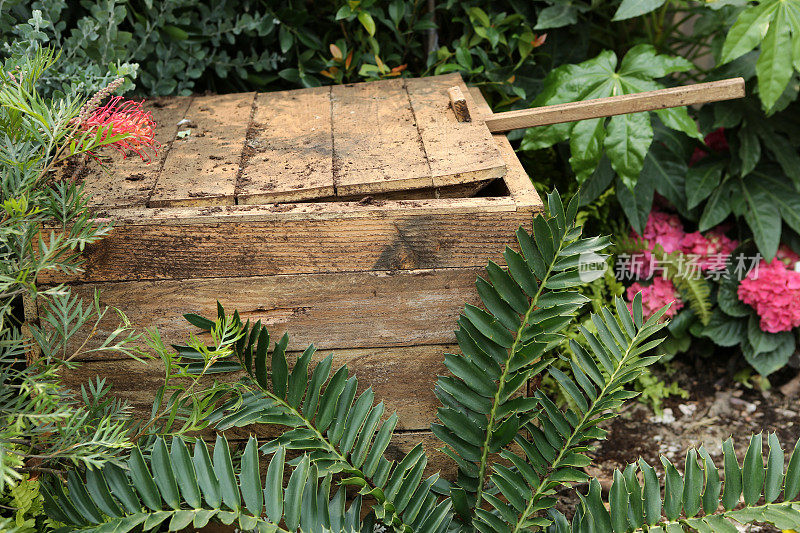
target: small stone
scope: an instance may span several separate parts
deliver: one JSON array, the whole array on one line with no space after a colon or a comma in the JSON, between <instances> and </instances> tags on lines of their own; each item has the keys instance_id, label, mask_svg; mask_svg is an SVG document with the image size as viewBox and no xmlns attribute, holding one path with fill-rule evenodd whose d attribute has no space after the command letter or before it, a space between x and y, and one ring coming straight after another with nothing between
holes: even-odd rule
<instances>
[{"instance_id":1,"label":"small stone","mask_svg":"<svg viewBox=\"0 0 800 533\"><path fill-rule=\"evenodd\" d=\"M671 408L665 408L660 415L658 415L651 417L651 421L654 423L666 424L670 424L675 423L676 419L673 412Z\"/></svg>"},{"instance_id":2,"label":"small stone","mask_svg":"<svg viewBox=\"0 0 800 533\"><path fill-rule=\"evenodd\" d=\"M697 404L681 404L677 407L685 417L692 417L695 413L697 409Z\"/></svg>"}]
</instances>

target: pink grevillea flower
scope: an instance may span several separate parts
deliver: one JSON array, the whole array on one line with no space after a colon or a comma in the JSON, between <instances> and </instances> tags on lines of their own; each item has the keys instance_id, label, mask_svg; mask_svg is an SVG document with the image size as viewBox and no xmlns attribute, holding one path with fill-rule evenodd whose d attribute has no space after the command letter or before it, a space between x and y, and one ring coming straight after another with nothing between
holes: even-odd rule
<instances>
[{"instance_id":1,"label":"pink grevillea flower","mask_svg":"<svg viewBox=\"0 0 800 533\"><path fill-rule=\"evenodd\" d=\"M760 327L763 331L774 333L789 331L800 326L800 274L792 269L799 257L787 248L781 247L779 255L770 262L762 261L757 269L753 269L741 282L738 289L739 299L755 309L760 318Z\"/></svg>"},{"instance_id":2,"label":"pink grevillea flower","mask_svg":"<svg viewBox=\"0 0 800 533\"><path fill-rule=\"evenodd\" d=\"M652 253L657 245L667 254L679 250L681 242L685 235L683 227L678 216L654 210L650 214L642 236L638 235L635 231L631 231L631 237L640 240L644 240L645 248L642 252L634 255L631 262L631 269L633 273L641 277L648 277L652 271Z\"/></svg>"},{"instance_id":3,"label":"pink grevillea flower","mask_svg":"<svg viewBox=\"0 0 800 533\"><path fill-rule=\"evenodd\" d=\"M723 270L726 266L731 253L737 248L738 242L727 237L719 229L708 231L705 236L698 232L689 233L685 235L681 241L680 246L681 251L697 264L702 271L713 270Z\"/></svg>"},{"instance_id":4,"label":"pink grevillea flower","mask_svg":"<svg viewBox=\"0 0 800 533\"><path fill-rule=\"evenodd\" d=\"M725 136L725 132L724 128L718 128L718 129L708 134L704 140L707 147L713 152L719 153L729 151L729 145ZM709 155L707 150L696 147L690 159L689 165L691 166L699 161Z\"/></svg>"},{"instance_id":5,"label":"pink grevillea flower","mask_svg":"<svg viewBox=\"0 0 800 533\"><path fill-rule=\"evenodd\" d=\"M655 277L651 285L643 286L637 282L632 284L627 290L626 295L629 302L632 302L636 294L641 291L642 295L643 314L645 318L650 317L668 303L672 304L666 312L664 316L670 318L674 317L677 313L684 305L678 292L671 281L665 278ZM633 306L629 303L629 309Z\"/></svg>"},{"instance_id":6,"label":"pink grevillea flower","mask_svg":"<svg viewBox=\"0 0 800 533\"><path fill-rule=\"evenodd\" d=\"M101 139L105 140L109 135L114 136L126 134L125 138L108 144L124 154L129 151L136 152L145 162L150 160L150 151L154 154L158 151L158 144L154 137L156 125L151 114L143 109L142 102L137 102L117 96L110 99L108 103L96 109L81 122L80 127L85 131L95 133L102 129Z\"/></svg>"}]
</instances>

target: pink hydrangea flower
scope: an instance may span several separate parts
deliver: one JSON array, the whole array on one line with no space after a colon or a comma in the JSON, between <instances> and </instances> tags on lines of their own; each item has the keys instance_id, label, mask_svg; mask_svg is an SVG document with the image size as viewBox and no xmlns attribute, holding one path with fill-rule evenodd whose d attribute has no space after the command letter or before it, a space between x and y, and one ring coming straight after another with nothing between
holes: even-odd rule
<instances>
[{"instance_id":1,"label":"pink hydrangea flower","mask_svg":"<svg viewBox=\"0 0 800 533\"><path fill-rule=\"evenodd\" d=\"M774 333L789 331L800 326L800 274L791 269L798 259L798 255L783 247L778 256L770 262L761 261L757 269L753 269L741 282L738 289L739 299L755 309L760 318L760 327L763 331Z\"/></svg>"},{"instance_id":2,"label":"pink hydrangea flower","mask_svg":"<svg viewBox=\"0 0 800 533\"><path fill-rule=\"evenodd\" d=\"M645 241L645 250L632 256L631 269L633 273L640 277L647 277L651 274L652 252L658 244L665 253L669 253L679 250L685 234L679 216L654 210L649 215L642 237L638 235L635 231L631 231L631 237L637 239Z\"/></svg>"},{"instance_id":3,"label":"pink hydrangea flower","mask_svg":"<svg viewBox=\"0 0 800 533\"><path fill-rule=\"evenodd\" d=\"M710 270L722 270L725 268L730 255L738 246L738 242L727 237L720 230L711 230L704 236L699 232L694 232L686 234L681 241L680 247L681 251L695 261L701 270L705 271Z\"/></svg>"},{"instance_id":4,"label":"pink hydrangea flower","mask_svg":"<svg viewBox=\"0 0 800 533\"><path fill-rule=\"evenodd\" d=\"M643 286L637 282L632 284L627 290L626 295L629 302L632 302L636 294L641 291L642 295L643 314L645 318L649 317L668 303L673 303L663 316L670 318L674 317L677 313L684 305L678 292L671 281L665 278L658 277L653 279L653 283L647 286ZM631 303L629 303L629 310L631 307Z\"/></svg>"}]
</instances>

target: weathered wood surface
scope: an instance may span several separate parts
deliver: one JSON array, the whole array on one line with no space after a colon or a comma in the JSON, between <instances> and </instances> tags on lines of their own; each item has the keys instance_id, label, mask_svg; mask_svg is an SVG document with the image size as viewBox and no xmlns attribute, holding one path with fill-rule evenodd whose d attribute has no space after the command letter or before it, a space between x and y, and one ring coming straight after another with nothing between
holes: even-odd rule
<instances>
[{"instance_id":1,"label":"weathered wood surface","mask_svg":"<svg viewBox=\"0 0 800 533\"><path fill-rule=\"evenodd\" d=\"M302 350L312 343L320 349L385 347L453 343L455 339L453 331L457 318L465 303L479 304L474 282L481 269L451 269L384 272L354 272L281 276L190 279L174 281L126 282L80 285L73 287L73 293L84 298L92 297L95 288L101 288L101 304L119 308L126 314L132 325L140 331L147 327L156 327L166 343L183 343L194 329L181 315L191 312L210 317L216 316L216 304L218 300L231 312L237 309L243 320L261 320L276 339L288 330L290 337L289 350ZM119 323L118 318L109 312L85 347L90 348L109 335ZM69 348L75 350L89 332L85 330L76 336ZM113 358L113 354L96 353L88 356L92 359Z\"/></svg>"},{"instance_id":2,"label":"weathered wood surface","mask_svg":"<svg viewBox=\"0 0 800 533\"><path fill-rule=\"evenodd\" d=\"M439 402L433 393L436 377L447 372L443 364L444 354L459 349L454 345L426 345L420 346L356 349L318 350L312 359L311 370L321 360L329 355L333 357L333 370L342 365L347 365L351 375L357 376L359 383L358 395L370 386L375 394L375 403L383 401L386 405L386 417L395 411L399 417L398 430L427 430L434 420ZM141 363L132 359L119 360L88 360L73 370L65 370L62 375L66 386L75 390L98 378L104 378L112 385L114 394L132 404L134 416L149 416L157 389L164 383L163 364L160 360ZM213 375L214 379L238 380L244 373L237 373L223 376ZM289 356L290 364L300 355L292 352Z\"/></svg>"},{"instance_id":3,"label":"weathered wood surface","mask_svg":"<svg viewBox=\"0 0 800 533\"><path fill-rule=\"evenodd\" d=\"M448 106L449 100L446 96L449 88L455 85L461 87L469 105L471 98L466 87L458 74L425 78L406 79L406 86L430 167L431 177L434 186L440 186L499 177L506 173L506 164L500 154L497 146L487 129L479 122L459 122Z\"/></svg>"},{"instance_id":4,"label":"weathered wood surface","mask_svg":"<svg viewBox=\"0 0 800 533\"><path fill-rule=\"evenodd\" d=\"M151 107L158 125L157 134L163 148L156 163L148 167L111 156L110 173L102 174L88 166L87 185L96 195L94 204L109 207L155 207L253 205L274 202L287 203L334 196L342 197L432 188L491 179L504 175L506 165L483 122L458 122L450 108L449 89L458 86L460 109L472 107L471 96L458 73L419 79L397 79L340 86L258 94L246 93L156 100Z\"/></svg>"},{"instance_id":5,"label":"weathered wood surface","mask_svg":"<svg viewBox=\"0 0 800 533\"><path fill-rule=\"evenodd\" d=\"M518 158L511 144L504 133L498 133L492 135L506 164L507 170L504 180L510 194L518 206L542 206L542 201L528 175ZM492 115L492 110L477 87L470 87L469 92L475 102L474 113L480 120Z\"/></svg>"},{"instance_id":6,"label":"weathered wood surface","mask_svg":"<svg viewBox=\"0 0 800 533\"><path fill-rule=\"evenodd\" d=\"M253 105L255 93L236 94L194 97L185 116L190 122L180 128L192 131L189 135L173 142L148 204L153 207L177 206L228 205L234 204L235 187Z\"/></svg>"},{"instance_id":7,"label":"weathered wood surface","mask_svg":"<svg viewBox=\"0 0 800 533\"><path fill-rule=\"evenodd\" d=\"M470 111L468 105L461 88L458 86L454 86L448 89L448 93L450 101L450 106L459 122L467 122L471 121Z\"/></svg>"},{"instance_id":8,"label":"weathered wood surface","mask_svg":"<svg viewBox=\"0 0 800 533\"><path fill-rule=\"evenodd\" d=\"M331 114L330 87L316 88L258 94L236 194L239 204L260 204L276 202L291 202L334 195L333 160L333 141L331 127Z\"/></svg>"},{"instance_id":9,"label":"weathered wood surface","mask_svg":"<svg viewBox=\"0 0 800 533\"><path fill-rule=\"evenodd\" d=\"M470 267L483 267L489 258L500 259L505 246L513 241L513 233L521 225L530 229L532 211L517 210L510 200L506 200L505 210L493 212L474 209L456 213L406 214L391 211L375 216L311 218L277 218L273 220L219 222L207 219L200 227L190 224L157 224L149 217L149 225L118 224L107 238L86 247L84 273L72 278L61 276L54 272L43 273L39 282L54 283L71 280L86 282L199 278L383 270L401 270ZM173 220L179 220L180 212L172 214Z\"/></svg>"},{"instance_id":10,"label":"weathered wood surface","mask_svg":"<svg viewBox=\"0 0 800 533\"><path fill-rule=\"evenodd\" d=\"M740 77L724 80L643 92L554 105L535 108L496 113L484 120L491 133L501 133L516 129L532 127L648 111L740 98L745 96L744 80Z\"/></svg>"},{"instance_id":11,"label":"weathered wood surface","mask_svg":"<svg viewBox=\"0 0 800 533\"><path fill-rule=\"evenodd\" d=\"M105 208L119 208L145 205L152 190L175 137L178 122L183 119L191 101L191 97L159 97L145 101L144 109L151 113L156 124L155 138L160 146L157 155L147 164L137 154L131 154L124 158L122 153L107 147L101 154L103 158L108 158L103 167L92 161L79 168L77 176L84 184L90 207L101 206Z\"/></svg>"},{"instance_id":12,"label":"weathered wood surface","mask_svg":"<svg viewBox=\"0 0 800 533\"><path fill-rule=\"evenodd\" d=\"M419 133L403 80L398 79L348 85L333 86L331 92L334 159L334 176L337 195L348 195L433 186L424 146L419 140Z\"/></svg>"}]
</instances>

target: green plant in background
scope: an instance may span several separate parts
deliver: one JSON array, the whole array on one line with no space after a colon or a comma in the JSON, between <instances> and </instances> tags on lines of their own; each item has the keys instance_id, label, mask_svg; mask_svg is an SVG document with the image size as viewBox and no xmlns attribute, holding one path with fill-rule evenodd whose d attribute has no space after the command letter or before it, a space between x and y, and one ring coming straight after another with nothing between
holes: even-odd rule
<instances>
[{"instance_id":1,"label":"green plant in background","mask_svg":"<svg viewBox=\"0 0 800 533\"><path fill-rule=\"evenodd\" d=\"M540 73L533 74L532 50L543 44L543 36L535 34L526 16L509 7L498 11L491 2L426 2L365 0L349 2L330 0L315 3L250 0L239 2L194 2L171 0L155 3L149 0L107 0L84 4L58 0L50 2L7 2L0 17L0 29L7 44L0 54L22 53L42 44L64 49L66 62L62 72L49 74L43 82L51 90L80 89L88 92L121 75L127 79L126 88L133 88L131 80L138 78L140 90L148 94L183 94L210 89L221 92L275 89L369 80L409 73L417 76L459 71L507 104L530 95Z\"/></svg>"},{"instance_id":2,"label":"green plant in background","mask_svg":"<svg viewBox=\"0 0 800 533\"><path fill-rule=\"evenodd\" d=\"M571 156L570 163L580 184L595 172L603 155L607 156L614 171L623 185L629 188L634 187L643 168L645 158L653 138L650 113L635 113L615 116L608 119L595 119L528 129L520 148L524 150L536 150L569 139ZM551 72L544 81L543 89L533 105L552 105L581 100L635 93L663 88L655 79L663 78L674 72L683 72L691 69L693 64L682 58L657 54L653 45L636 45L623 57L617 70L618 57L611 51L605 51L595 58L577 65L565 65ZM653 111L664 125L693 137L701 138L696 125L684 107Z\"/></svg>"},{"instance_id":3,"label":"green plant in background","mask_svg":"<svg viewBox=\"0 0 800 533\"><path fill-rule=\"evenodd\" d=\"M220 398L236 397L237 387L213 383L204 378L215 360L228 356L236 336L223 325L211 333L211 348L194 337L189 343L196 347L198 371L191 373L176 362L179 356L164 346L155 330L145 337L151 352L145 352L133 342L140 338L123 314L100 306L98 295L85 302L64 285L42 287L40 277L45 273L73 274L80 271L82 248L103 238L112 228L108 222L96 219L87 208L88 199L81 186L61 177L64 165L81 157L90 165L102 148L142 151L152 147L152 120L134 103L102 102L122 81L113 82L88 100L76 92L51 99L40 94L41 80L55 64L58 54L47 48L37 48L34 54L10 57L0 68L0 208L0 430L0 505L4 515L9 508L14 516L2 526L19 532L38 531L51 525L42 514L38 480L43 472L65 474L116 462L137 443L147 447L157 435L173 435L204 429ZM61 373L78 368L77 358L102 352L137 358L161 359L165 369L164 384L159 390L150 415L133 419L129 406L113 397L104 378L92 381L72 392L63 383ZM90 349L86 342L101 320L114 319L115 312L120 325ZM33 303L38 309L38 322L25 315L24 308Z\"/></svg>"},{"instance_id":4,"label":"green plant in background","mask_svg":"<svg viewBox=\"0 0 800 533\"><path fill-rule=\"evenodd\" d=\"M604 308L590 317L597 333L580 328L586 347L573 341L565 351L556 350L577 309L587 301L576 289L585 283L577 259L584 252L597 252L608 246L607 238L582 238L576 222L577 196L565 207L557 193L548 195L548 216L536 215L533 234L516 232L521 253L506 248L507 272L491 262L477 282L484 308L467 305L459 320L457 338L461 352L444 356L449 374L438 378L435 391L442 404L432 429L459 470L453 483L432 476L423 480L427 457L419 444L396 463L383 457L398 419L394 414L383 420L384 404L375 404L371 388L356 397L357 382L344 365L334 371L330 355L310 369L313 345L289 365L286 334L269 350L270 336L260 324L241 323L237 313L229 317L220 306L216 321L188 314L187 321L207 331L231 330L232 354L209 365L225 371L235 365L246 374L239 384L249 392L224 404L210 418L219 430L254 423L277 424L287 428L279 437L261 445L251 436L240 458L234 458L224 437L218 436L212 453L202 440L194 440L193 455L183 438L155 439L150 447L133 447L124 470L113 464L87 471L83 477L70 473L66 482L51 476L43 486L45 509L71 530L94 531L199 527L214 519L248 530L276 532L319 531L373 531L375 523L399 532L474 532L571 531L568 521L555 510L559 489L589 481L589 494L581 495L572 530L619 531L728 531L736 524L762 520L788 529L800 526L800 443L786 466L783 451L775 435L768 436L769 458L763 465L761 434L753 437L741 467L729 440L724 443L724 483L706 450L689 450L683 476L665 459L664 497L654 468L641 461L615 473L608 508L604 506L599 483L581 470L590 464L588 444L607 435L598 424L617 415L621 406L636 395L627 386L660 357L651 353L662 341L652 336L664 329L666 306L645 321L639 295L629 311L621 298L615 298L615 311ZM547 372L571 403L561 410L542 392L525 393L529 380ZM202 350L178 346L191 365ZM344 491L349 486L357 495L352 508L346 510ZM288 482L284 482L287 450L295 451ZM271 456L263 483L260 472L261 455ZM569 365L565 372L550 365L557 356ZM364 503L372 506L363 523L357 519ZM334 482L341 486L331 498ZM745 506L735 510L743 496Z\"/></svg>"}]
</instances>

